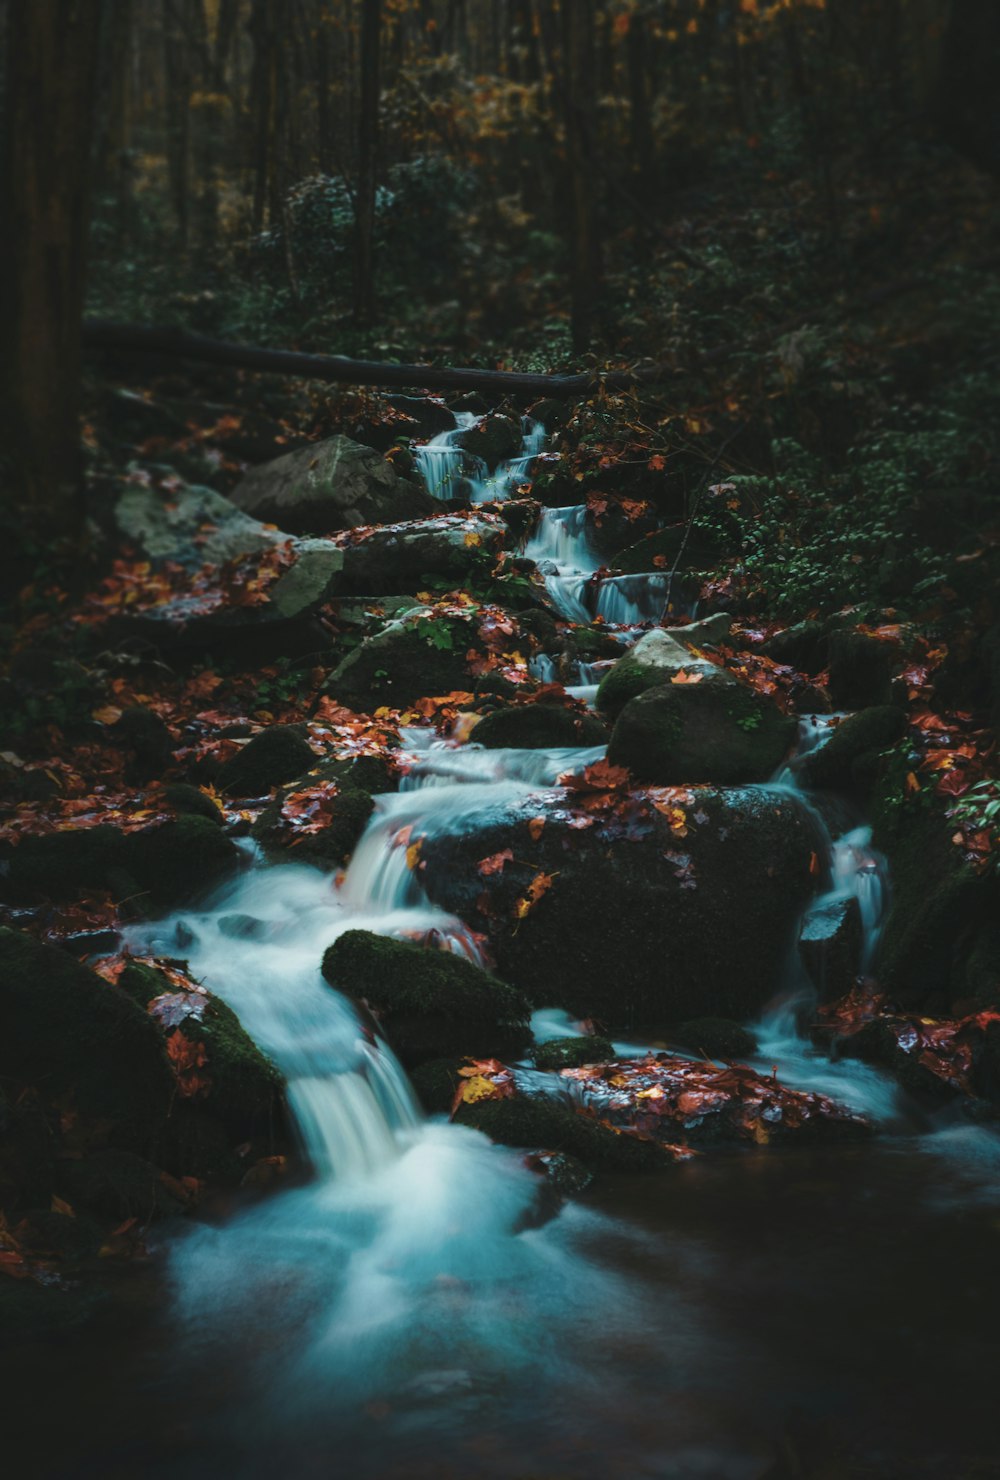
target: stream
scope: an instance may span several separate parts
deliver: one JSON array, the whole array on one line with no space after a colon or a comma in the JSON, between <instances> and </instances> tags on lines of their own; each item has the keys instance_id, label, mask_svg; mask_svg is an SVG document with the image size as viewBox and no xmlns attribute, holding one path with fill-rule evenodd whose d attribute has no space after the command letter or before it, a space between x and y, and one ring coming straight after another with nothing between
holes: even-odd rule
<instances>
[{"instance_id":1,"label":"stream","mask_svg":"<svg viewBox=\"0 0 1000 1480\"><path fill-rule=\"evenodd\" d=\"M267 866L247 844L242 874L204 905L128 931L131 949L187 957L194 975L227 1002L287 1078L289 1103L315 1176L216 1219L159 1235L159 1274L170 1288L84 1354L68 1340L50 1382L68 1437L50 1437L51 1476L460 1476L631 1477L958 1476L961 1464L994 1452L992 1337L1000 1294L998 1140L951 1110L929 1119L879 1070L819 1054L801 1032L815 998L794 949L758 1032L756 1066L793 1088L818 1090L870 1115L880 1132L869 1144L711 1153L656 1176L603 1175L591 1191L543 1222L536 1215L539 1181L514 1152L420 1110L399 1063L318 972L324 948L351 927L392 935L433 930L447 948L479 961L479 944L463 922L430 904L393 838L411 824L423 834L479 827L497 807L601 758L604 750L487 751L412 728L402 738L412 765L399 792L382 796L341 882L306 865ZM666 590L664 573L591 581L598 566L582 507L545 510L526 551L541 567L554 608L568 621L602 616L627 639L637 624L659 618ZM861 973L870 965L891 883L862 819L848 817L832 837L822 810L798 788L793 763L770 783L805 806L828 842L824 876L811 910L853 894L864 922ZM529 476L544 434L528 422L522 455L490 474L443 433L419 453L430 491L464 487L474 503L506 496ZM538 1040L574 1031L567 1014L548 1008L532 1019ZM219 922L236 913L261 922L253 939L235 937ZM825 739L829 717L803 721L800 751ZM592 703L596 675L583 664L573 692ZM81 1424L93 1436L87 1464L77 1462Z\"/></svg>"}]
</instances>

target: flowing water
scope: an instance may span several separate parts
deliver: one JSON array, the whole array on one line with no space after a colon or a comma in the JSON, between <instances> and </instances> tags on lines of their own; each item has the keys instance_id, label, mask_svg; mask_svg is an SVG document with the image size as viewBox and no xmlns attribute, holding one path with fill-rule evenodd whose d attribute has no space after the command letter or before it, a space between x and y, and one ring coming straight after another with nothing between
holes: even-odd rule
<instances>
[{"instance_id":1,"label":"flowing water","mask_svg":"<svg viewBox=\"0 0 1000 1480\"><path fill-rule=\"evenodd\" d=\"M815 997L792 943L787 974L758 1030L761 1066L790 1086L820 1090L870 1114L882 1133L869 1145L709 1155L657 1177L604 1176L589 1196L556 1210L518 1156L468 1129L423 1117L393 1053L319 973L323 951L347 928L427 938L478 961L478 937L427 900L406 860L407 829L428 835L480 827L500 808L599 758L603 750L485 751L408 730L402 739L413 763L399 792L382 797L341 881L302 865L267 866L248 849L243 874L203 906L129 932L132 947L185 956L286 1074L290 1105L314 1175L301 1184L159 1238L169 1288L102 1333L18 1353L4 1379L14 1415L36 1390L40 1370L59 1426L43 1439L36 1475L115 1477L431 1476L662 1477L730 1479L994 1475L992 1310L999 1295L997 1138L950 1113L931 1123L877 1070L817 1053L800 1031ZM855 898L863 924L857 971L869 968L889 885L866 826L801 793L793 765L773 782L807 810L827 866L813 910ZM582 509L547 511L530 547L564 616L571 617L591 552ZM567 1014L547 1009L532 1020L539 1041L575 1029ZM424 474L444 469L457 450L439 438L424 450ZM824 740L828 721L805 721L799 750ZM232 935L227 916L257 920L252 937ZM661 596L630 596L629 622Z\"/></svg>"}]
</instances>

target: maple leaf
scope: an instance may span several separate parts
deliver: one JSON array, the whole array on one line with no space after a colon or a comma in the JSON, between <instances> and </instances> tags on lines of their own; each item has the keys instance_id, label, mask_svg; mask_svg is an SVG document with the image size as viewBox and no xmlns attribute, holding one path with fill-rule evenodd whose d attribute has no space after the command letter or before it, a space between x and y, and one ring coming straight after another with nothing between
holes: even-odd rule
<instances>
[{"instance_id":1,"label":"maple leaf","mask_svg":"<svg viewBox=\"0 0 1000 1480\"><path fill-rule=\"evenodd\" d=\"M556 876L555 874L547 874L540 871L533 878L526 891L516 902L514 908L515 918L519 921L523 920L552 885Z\"/></svg>"},{"instance_id":2,"label":"maple leaf","mask_svg":"<svg viewBox=\"0 0 1000 1480\"><path fill-rule=\"evenodd\" d=\"M513 849L507 848L481 860L476 867L480 875L485 877L502 872L506 863L513 860Z\"/></svg>"}]
</instances>

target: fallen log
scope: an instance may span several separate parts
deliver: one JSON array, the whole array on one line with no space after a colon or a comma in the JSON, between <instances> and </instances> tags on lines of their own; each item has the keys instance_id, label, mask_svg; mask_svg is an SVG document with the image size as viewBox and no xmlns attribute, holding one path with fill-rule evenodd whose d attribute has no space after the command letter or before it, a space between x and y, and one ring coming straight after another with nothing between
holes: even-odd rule
<instances>
[{"instance_id":1,"label":"fallen log","mask_svg":"<svg viewBox=\"0 0 1000 1480\"><path fill-rule=\"evenodd\" d=\"M672 366L646 364L631 370L591 371L573 374L546 374L357 360L348 357L261 348L224 341L167 327L140 326L93 319L83 322L83 344L86 351L134 354L149 358L190 359L256 371L316 380L403 389L470 391L580 399L602 385L613 391L661 381L675 373Z\"/></svg>"}]
</instances>

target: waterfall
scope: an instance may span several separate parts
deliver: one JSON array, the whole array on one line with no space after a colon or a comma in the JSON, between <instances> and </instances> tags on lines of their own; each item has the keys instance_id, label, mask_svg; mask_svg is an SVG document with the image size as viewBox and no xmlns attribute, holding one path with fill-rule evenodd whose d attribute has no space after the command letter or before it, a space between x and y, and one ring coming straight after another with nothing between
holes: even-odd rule
<instances>
[{"instance_id":1,"label":"waterfall","mask_svg":"<svg viewBox=\"0 0 1000 1480\"><path fill-rule=\"evenodd\" d=\"M440 433L415 451L417 468L427 490L433 497L443 500L463 499L472 505L509 499L520 485L530 480L533 461L544 446L545 436L544 427L526 417L522 418L522 451L516 456L501 463L491 475L484 461L458 444L458 437L478 424L483 418L470 412L459 412L455 414L456 427Z\"/></svg>"}]
</instances>

